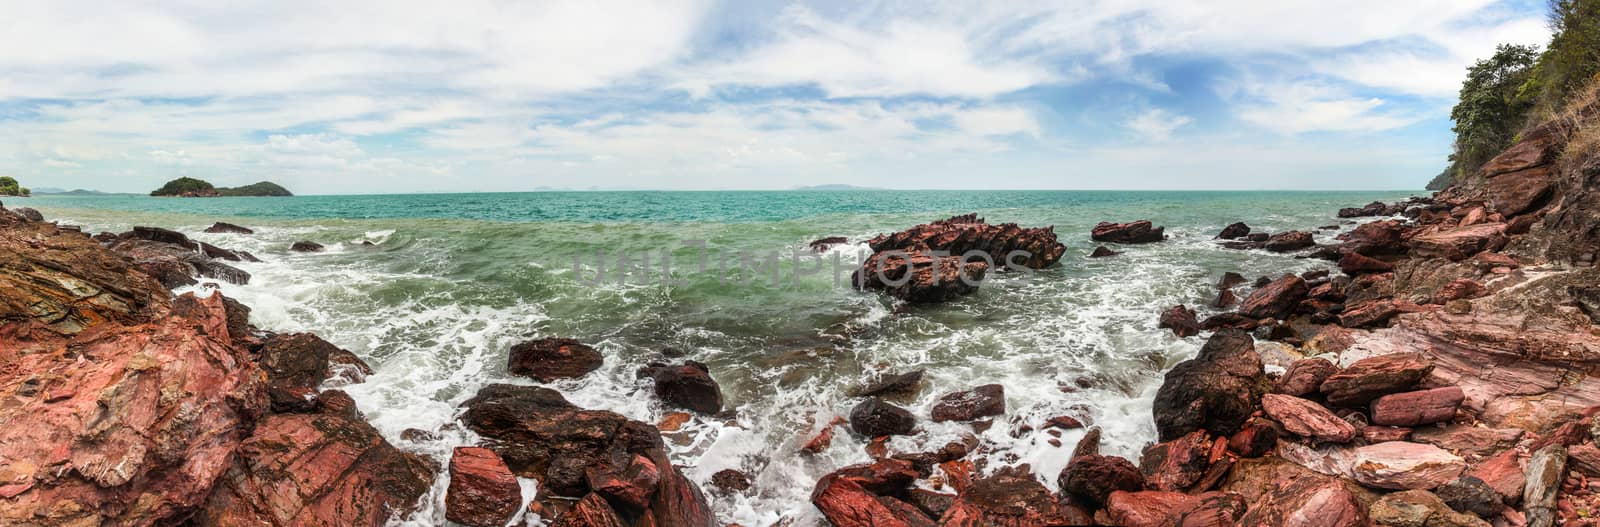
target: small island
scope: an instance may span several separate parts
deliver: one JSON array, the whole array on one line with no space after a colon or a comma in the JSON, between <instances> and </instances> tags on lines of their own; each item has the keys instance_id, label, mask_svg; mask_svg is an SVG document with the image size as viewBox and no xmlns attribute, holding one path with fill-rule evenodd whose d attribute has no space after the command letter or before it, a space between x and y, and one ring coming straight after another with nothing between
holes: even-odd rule
<instances>
[{"instance_id":1,"label":"small island","mask_svg":"<svg viewBox=\"0 0 1600 527\"><path fill-rule=\"evenodd\" d=\"M9 176L0 176L0 196L15 197L27 197L31 195L30 189L21 186L17 180Z\"/></svg>"},{"instance_id":2,"label":"small island","mask_svg":"<svg viewBox=\"0 0 1600 527\"><path fill-rule=\"evenodd\" d=\"M150 196L166 197L271 197L294 196L291 192L281 186L271 182L264 181L249 185L229 188L225 187L219 188L204 180L186 177L179 178L169 181L159 189L151 192Z\"/></svg>"}]
</instances>

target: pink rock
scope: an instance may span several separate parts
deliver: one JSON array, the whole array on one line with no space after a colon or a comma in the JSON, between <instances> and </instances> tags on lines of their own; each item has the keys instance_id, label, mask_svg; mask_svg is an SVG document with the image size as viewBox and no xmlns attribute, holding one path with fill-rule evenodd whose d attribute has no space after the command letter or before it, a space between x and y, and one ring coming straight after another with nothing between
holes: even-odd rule
<instances>
[{"instance_id":1,"label":"pink rock","mask_svg":"<svg viewBox=\"0 0 1600 527\"><path fill-rule=\"evenodd\" d=\"M1435 446L1401 441L1392 441L1360 447L1355 450L1352 471L1355 480L1368 487L1399 490L1422 489L1432 489L1457 478L1466 468L1466 463L1461 458Z\"/></svg>"},{"instance_id":2,"label":"pink rock","mask_svg":"<svg viewBox=\"0 0 1600 527\"><path fill-rule=\"evenodd\" d=\"M1263 397L1263 408L1268 415L1282 424L1290 433L1320 441L1346 443L1354 439L1357 433L1355 427L1320 405L1297 397L1279 394L1268 394Z\"/></svg>"},{"instance_id":3,"label":"pink rock","mask_svg":"<svg viewBox=\"0 0 1600 527\"><path fill-rule=\"evenodd\" d=\"M1378 425L1397 426L1411 426L1448 421L1454 418L1457 410L1464 398L1464 394L1460 387L1453 386L1442 388L1393 394L1380 397L1372 403L1371 422Z\"/></svg>"}]
</instances>

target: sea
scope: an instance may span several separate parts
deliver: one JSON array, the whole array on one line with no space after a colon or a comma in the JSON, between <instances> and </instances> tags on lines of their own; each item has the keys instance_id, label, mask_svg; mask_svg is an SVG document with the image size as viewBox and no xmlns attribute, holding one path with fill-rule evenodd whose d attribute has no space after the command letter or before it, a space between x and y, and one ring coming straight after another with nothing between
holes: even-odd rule
<instances>
[{"instance_id":1,"label":"sea","mask_svg":"<svg viewBox=\"0 0 1600 527\"><path fill-rule=\"evenodd\" d=\"M695 417L677 431L664 434L676 463L704 489L721 522L750 526L821 524L808 497L817 478L846 465L870 461L866 439L841 428L823 453L801 454L804 443L859 402L850 389L881 374L925 369L922 391L896 401L920 417L918 435L894 437L890 452L929 452L969 434L977 436L984 473L1026 463L1050 489L1083 430L1047 432L1045 420L1066 414L1103 429L1105 452L1134 459L1156 436L1150 405L1165 371L1198 351L1200 337L1180 338L1156 326L1159 311L1180 303L1208 316L1218 278L1228 270L1253 278L1334 267L1330 262L1267 252L1223 249L1212 237L1227 224L1242 220L1258 231L1311 230L1321 243L1354 226L1335 210L1421 194L1408 192L845 191L574 192L323 196L275 198L157 198L129 195L4 198L5 207L35 207L51 220L117 233L138 225L171 228L222 247L248 250L264 261L236 265L253 275L248 285L220 284L220 292L252 306L251 323L276 332L310 331L359 355L376 370L364 383L342 386L389 441L447 464L452 448L478 440L456 424L460 404L490 383L539 384L507 372L508 349L519 341L566 336L590 344L605 354L604 367L582 378L548 383L577 405L657 424L668 412L636 371L650 362L703 361L724 393L726 413ZM993 272L975 293L940 305L904 305L883 294L852 290L848 274L871 236L965 213L1030 227L1052 226L1067 250L1057 265L1033 272ZM1006 413L986 428L928 419L931 406L944 394L992 383L1004 386ZM1092 259L1089 231L1097 222L1142 220L1165 226L1169 241L1111 248L1121 255ZM420 510L398 525L445 525L443 472ZM710 477L725 468L744 471L754 484L745 494L714 491ZM256 234L207 234L200 231L218 220L250 227ZM816 254L811 240L840 235L849 241ZM292 253L289 245L302 240L323 244L324 252ZM407 428L435 432L436 440L410 441L400 436Z\"/></svg>"}]
</instances>

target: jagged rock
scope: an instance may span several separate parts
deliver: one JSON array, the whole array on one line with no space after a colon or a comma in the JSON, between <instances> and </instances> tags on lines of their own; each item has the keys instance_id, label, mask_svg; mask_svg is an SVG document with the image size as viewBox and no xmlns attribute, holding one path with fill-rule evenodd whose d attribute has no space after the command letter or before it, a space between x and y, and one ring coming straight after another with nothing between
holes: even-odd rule
<instances>
[{"instance_id":1,"label":"jagged rock","mask_svg":"<svg viewBox=\"0 0 1600 527\"><path fill-rule=\"evenodd\" d=\"M1005 400L1003 386L996 384L990 384L977 387L971 390L952 393L942 396L932 409L931 416L935 422L952 421L969 421L983 417L1005 414Z\"/></svg>"},{"instance_id":2,"label":"jagged rock","mask_svg":"<svg viewBox=\"0 0 1600 527\"><path fill-rule=\"evenodd\" d=\"M1164 227L1154 227L1149 220L1140 220L1135 222L1125 223L1100 222L1091 231L1091 239L1095 241L1128 244L1137 244L1158 242L1165 240Z\"/></svg>"},{"instance_id":3,"label":"jagged rock","mask_svg":"<svg viewBox=\"0 0 1600 527\"><path fill-rule=\"evenodd\" d=\"M705 414L714 414L722 411L723 403L719 385L709 376L709 369L705 364L693 361L688 361L682 365L673 366L657 363L653 363L640 370L640 377L653 379L655 395L667 404Z\"/></svg>"},{"instance_id":4,"label":"jagged rock","mask_svg":"<svg viewBox=\"0 0 1600 527\"><path fill-rule=\"evenodd\" d=\"M902 395L914 393L920 387L922 379L925 373L925 369L918 369L898 374L886 374L870 382L866 383L851 390L850 395L854 397L871 397L887 395Z\"/></svg>"},{"instance_id":5,"label":"jagged rock","mask_svg":"<svg viewBox=\"0 0 1600 527\"><path fill-rule=\"evenodd\" d=\"M1315 242L1311 233L1303 231L1289 231L1273 235L1263 243L1263 248L1272 252L1291 252L1314 246Z\"/></svg>"},{"instance_id":6,"label":"jagged rock","mask_svg":"<svg viewBox=\"0 0 1600 527\"><path fill-rule=\"evenodd\" d=\"M1303 278L1293 275L1286 275L1253 291L1241 304L1238 311L1242 315L1257 319L1270 318L1283 319L1308 295L1309 288Z\"/></svg>"},{"instance_id":7,"label":"jagged rock","mask_svg":"<svg viewBox=\"0 0 1600 527\"><path fill-rule=\"evenodd\" d=\"M1447 506L1440 498L1425 490L1408 490L1387 495L1374 502L1369 511L1371 520L1380 525L1392 526L1441 527L1489 527L1489 523L1475 516L1454 511Z\"/></svg>"},{"instance_id":8,"label":"jagged rock","mask_svg":"<svg viewBox=\"0 0 1600 527\"><path fill-rule=\"evenodd\" d=\"M1250 235L1251 230L1249 226L1242 222L1238 222L1227 225L1214 239L1219 239L1232 240Z\"/></svg>"},{"instance_id":9,"label":"jagged rock","mask_svg":"<svg viewBox=\"0 0 1600 527\"><path fill-rule=\"evenodd\" d=\"M1126 459L1119 457L1090 454L1077 457L1068 463L1058 477L1058 484L1062 491L1096 505L1104 504L1112 492L1119 491L1138 491L1144 488L1145 482L1139 469Z\"/></svg>"},{"instance_id":10,"label":"jagged rock","mask_svg":"<svg viewBox=\"0 0 1600 527\"><path fill-rule=\"evenodd\" d=\"M1401 441L1391 441L1357 448L1354 452L1353 467L1353 476L1355 480L1368 487L1399 490L1416 489L1432 489L1459 477L1466 468L1466 464L1461 458L1435 446Z\"/></svg>"},{"instance_id":11,"label":"jagged rock","mask_svg":"<svg viewBox=\"0 0 1600 527\"><path fill-rule=\"evenodd\" d=\"M1250 335L1238 330L1222 330L1212 335L1195 358L1179 363L1165 375L1165 380L1155 396L1153 411L1160 439L1168 441L1201 429L1223 436L1236 432L1255 410L1265 389L1265 372Z\"/></svg>"},{"instance_id":12,"label":"jagged rock","mask_svg":"<svg viewBox=\"0 0 1600 527\"><path fill-rule=\"evenodd\" d=\"M1273 392L1299 397L1316 392L1324 381L1329 377L1338 372L1338 368L1326 359L1317 357L1294 361L1279 379L1273 388Z\"/></svg>"},{"instance_id":13,"label":"jagged rock","mask_svg":"<svg viewBox=\"0 0 1600 527\"><path fill-rule=\"evenodd\" d=\"M477 447L455 447L449 464L450 478L446 498L446 518L450 521L473 527L502 527L515 515L521 503L521 489L515 477L499 456L489 449Z\"/></svg>"},{"instance_id":14,"label":"jagged rock","mask_svg":"<svg viewBox=\"0 0 1600 527\"><path fill-rule=\"evenodd\" d=\"M326 249L324 246L315 242L305 241L297 241L291 245L290 250L296 252L320 252Z\"/></svg>"},{"instance_id":15,"label":"jagged rock","mask_svg":"<svg viewBox=\"0 0 1600 527\"><path fill-rule=\"evenodd\" d=\"M1013 223L989 224L974 214L967 214L913 227L904 231L878 236L866 242L875 253L894 250L915 252L922 251L942 251L958 257L971 251L986 252L996 265L1004 267L1007 262L1014 262L1037 270L1054 265L1065 251L1065 246L1058 241L1052 227L1034 228L1023 228ZM1012 259L1011 255L1019 250L1027 255L1020 259Z\"/></svg>"},{"instance_id":16,"label":"jagged rock","mask_svg":"<svg viewBox=\"0 0 1600 527\"><path fill-rule=\"evenodd\" d=\"M1353 440L1358 432L1354 426L1316 403L1295 397L1281 394L1266 394L1262 400L1263 407L1268 416L1283 424L1288 431L1299 436L1322 442L1347 443Z\"/></svg>"},{"instance_id":17,"label":"jagged rock","mask_svg":"<svg viewBox=\"0 0 1600 527\"><path fill-rule=\"evenodd\" d=\"M869 398L853 408L849 416L851 428L858 434L869 437L892 435L908 435L914 428L917 420L909 411L876 398Z\"/></svg>"},{"instance_id":18,"label":"jagged rock","mask_svg":"<svg viewBox=\"0 0 1600 527\"><path fill-rule=\"evenodd\" d=\"M253 230L248 228L225 222L215 222L213 225L205 229L204 232L209 233L221 233L244 234L254 234Z\"/></svg>"},{"instance_id":19,"label":"jagged rock","mask_svg":"<svg viewBox=\"0 0 1600 527\"><path fill-rule=\"evenodd\" d=\"M1559 444L1552 444L1535 451L1530 458L1528 465L1527 478L1523 493L1523 501L1528 527L1549 527L1555 523L1557 515L1557 499L1566 474L1567 451L1565 447Z\"/></svg>"},{"instance_id":20,"label":"jagged rock","mask_svg":"<svg viewBox=\"0 0 1600 527\"><path fill-rule=\"evenodd\" d=\"M603 363L603 356L595 349L573 339L563 338L545 338L520 343L512 346L509 351L508 370L512 374L525 376L547 383L559 379L580 377L599 368Z\"/></svg>"},{"instance_id":21,"label":"jagged rock","mask_svg":"<svg viewBox=\"0 0 1600 527\"><path fill-rule=\"evenodd\" d=\"M1213 443L1204 431L1197 430L1178 439L1152 445L1144 450L1140 460L1140 470L1147 488L1164 491L1182 491L1199 481L1211 465L1209 457Z\"/></svg>"},{"instance_id":22,"label":"jagged rock","mask_svg":"<svg viewBox=\"0 0 1600 527\"><path fill-rule=\"evenodd\" d=\"M1182 305L1177 305L1163 312L1158 322L1158 327L1172 330L1173 334L1181 338L1197 335L1200 331L1200 324L1194 311Z\"/></svg>"},{"instance_id":23,"label":"jagged rock","mask_svg":"<svg viewBox=\"0 0 1600 527\"><path fill-rule=\"evenodd\" d=\"M1320 388L1330 404L1344 406L1365 404L1380 396L1409 390L1433 369L1433 363L1425 356L1418 353L1394 353L1360 360L1328 378Z\"/></svg>"},{"instance_id":24,"label":"jagged rock","mask_svg":"<svg viewBox=\"0 0 1600 527\"><path fill-rule=\"evenodd\" d=\"M1447 421L1454 418L1457 410L1465 396L1460 387L1449 387L1392 394L1379 397L1372 402L1371 420L1373 424L1393 426L1414 426Z\"/></svg>"}]
</instances>

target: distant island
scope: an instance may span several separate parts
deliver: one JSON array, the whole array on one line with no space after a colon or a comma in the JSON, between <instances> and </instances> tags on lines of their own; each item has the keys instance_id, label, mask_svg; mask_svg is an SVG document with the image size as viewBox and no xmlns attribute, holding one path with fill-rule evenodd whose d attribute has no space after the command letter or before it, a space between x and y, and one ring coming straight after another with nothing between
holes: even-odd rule
<instances>
[{"instance_id":1,"label":"distant island","mask_svg":"<svg viewBox=\"0 0 1600 527\"><path fill-rule=\"evenodd\" d=\"M149 195L160 197L270 197L293 196L291 192L281 186L274 183L265 181L239 187L225 188L219 188L204 180L186 177L179 178L169 181L159 189L152 191Z\"/></svg>"},{"instance_id":2,"label":"distant island","mask_svg":"<svg viewBox=\"0 0 1600 527\"><path fill-rule=\"evenodd\" d=\"M884 190L886 189L875 187L864 187L846 184L822 184L824 185L802 186L795 187L793 190L804 191L834 191L857 190Z\"/></svg>"},{"instance_id":3,"label":"distant island","mask_svg":"<svg viewBox=\"0 0 1600 527\"><path fill-rule=\"evenodd\" d=\"M30 189L20 186L17 180L9 176L0 176L0 196L17 197L26 197L31 195Z\"/></svg>"}]
</instances>

